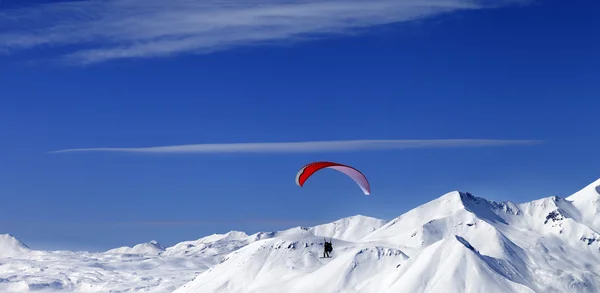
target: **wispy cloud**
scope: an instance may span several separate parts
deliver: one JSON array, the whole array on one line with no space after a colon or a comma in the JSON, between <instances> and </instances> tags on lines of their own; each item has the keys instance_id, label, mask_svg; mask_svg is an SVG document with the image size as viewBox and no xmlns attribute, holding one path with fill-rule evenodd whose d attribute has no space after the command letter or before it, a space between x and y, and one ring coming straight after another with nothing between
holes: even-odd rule
<instances>
[{"instance_id":1,"label":"wispy cloud","mask_svg":"<svg viewBox=\"0 0 600 293\"><path fill-rule=\"evenodd\" d=\"M146 153L295 153L328 152L380 150L387 150L417 148L455 148L529 145L541 143L541 141L535 140L507 140L485 139L443 139L421 140L362 140L328 141L290 142L248 143L204 144L199 144L168 146L143 147L135 148L86 148L68 149L53 151L50 153L83 152L123 152Z\"/></svg>"},{"instance_id":2,"label":"wispy cloud","mask_svg":"<svg viewBox=\"0 0 600 293\"><path fill-rule=\"evenodd\" d=\"M164 220L160 219L154 220L124 221L115 220L97 221L78 221L74 222L56 221L11 221L13 222L0 221L0 228L3 226L12 227L32 225L43 226L67 226L72 227L109 226L182 226L199 226L232 225L247 224L270 225L288 225L293 226L316 225L328 222L331 220L319 219L306 220L296 219L280 219L258 218L246 218L242 219L207 219L185 220Z\"/></svg>"},{"instance_id":3,"label":"wispy cloud","mask_svg":"<svg viewBox=\"0 0 600 293\"><path fill-rule=\"evenodd\" d=\"M64 46L65 58L70 61L86 64L122 58L142 58L167 56L179 53L206 53L241 45L312 37L323 34L350 33L352 29L417 20L450 12L493 8L527 0L298 0L86 0L49 3L21 8L0 10L0 51Z\"/></svg>"},{"instance_id":4,"label":"wispy cloud","mask_svg":"<svg viewBox=\"0 0 600 293\"><path fill-rule=\"evenodd\" d=\"M250 224L269 225L316 225L322 222L324 223L324 220L320 222L316 220L306 221L308 220L280 219L242 219L240 220L192 220L184 221L182 220L166 221L159 220L155 221L146 221L114 222L110 224L122 225L143 226L191 226L214 225Z\"/></svg>"}]
</instances>

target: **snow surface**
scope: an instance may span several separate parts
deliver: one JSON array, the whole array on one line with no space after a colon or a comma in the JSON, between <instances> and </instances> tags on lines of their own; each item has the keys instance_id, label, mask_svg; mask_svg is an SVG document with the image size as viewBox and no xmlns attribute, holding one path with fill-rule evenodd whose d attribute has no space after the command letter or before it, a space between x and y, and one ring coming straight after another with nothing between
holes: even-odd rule
<instances>
[{"instance_id":1,"label":"snow surface","mask_svg":"<svg viewBox=\"0 0 600 293\"><path fill-rule=\"evenodd\" d=\"M33 250L9 234L0 235L0 293L20 292L78 292L127 293L134 292L169 293L188 282L201 273L218 265L232 253L253 243L275 238L290 241L299 237L313 237L313 244L322 243L323 237L335 236L339 239L354 239L359 238L380 227L386 222L382 220L359 215L313 227L298 227L276 232L262 232L251 235L236 230L225 234L215 234L193 241L187 241L165 248L155 240L130 247L121 247L98 253L63 251L43 251Z\"/></svg>"},{"instance_id":2,"label":"snow surface","mask_svg":"<svg viewBox=\"0 0 600 293\"><path fill-rule=\"evenodd\" d=\"M298 227L276 232L262 232L250 235L239 231L212 235L193 241L187 241L165 248L155 241L114 249L100 253L32 250L10 235L0 235L0 292L90 292L259 293L343 293L442 292L446 293L577 292L600 292L600 197L598 180L567 198L549 197L525 203L495 202L464 192L450 192L389 221L359 215L313 227ZM333 239L334 250L331 258L322 258L323 238Z\"/></svg>"}]
</instances>

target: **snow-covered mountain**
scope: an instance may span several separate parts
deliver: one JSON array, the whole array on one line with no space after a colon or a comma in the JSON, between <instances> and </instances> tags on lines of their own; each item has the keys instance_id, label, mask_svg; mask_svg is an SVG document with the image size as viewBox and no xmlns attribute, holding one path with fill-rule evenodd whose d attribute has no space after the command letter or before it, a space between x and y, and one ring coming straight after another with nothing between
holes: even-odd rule
<instances>
[{"instance_id":1,"label":"snow-covered mountain","mask_svg":"<svg viewBox=\"0 0 600 293\"><path fill-rule=\"evenodd\" d=\"M239 231L212 235L193 241L185 241L170 247L163 247L157 241L114 249L101 253L32 250L10 235L0 235L0 292L26 292L47 289L51 292L98 292L210 293L238 292L251 293L287 292L318 293L465 292L507 293L519 292L600 292L600 179L567 198L549 197L525 203L495 202L464 192L451 192L413 209L394 219L387 221L359 215L312 227L298 227L276 232L262 232L250 235ZM324 237L333 239L334 250L331 258L322 258Z\"/></svg>"},{"instance_id":2,"label":"snow-covered mountain","mask_svg":"<svg viewBox=\"0 0 600 293\"><path fill-rule=\"evenodd\" d=\"M299 233L257 241L229 254L224 262L202 273L191 282L177 289L174 293L267 292L331 292L364 293L437 292L492 293L529 292L600 292L600 284L599 185L600 179L568 198L550 197L521 204L489 201L466 192L452 192L407 212L369 233L343 239L334 239L334 257L330 259L319 258L322 248L320 239L311 235Z\"/></svg>"}]
</instances>

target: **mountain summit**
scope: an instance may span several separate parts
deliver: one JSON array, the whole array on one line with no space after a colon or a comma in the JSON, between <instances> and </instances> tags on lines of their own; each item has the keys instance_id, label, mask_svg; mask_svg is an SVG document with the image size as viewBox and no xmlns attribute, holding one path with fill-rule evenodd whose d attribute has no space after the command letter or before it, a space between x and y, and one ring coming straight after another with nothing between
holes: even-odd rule
<instances>
[{"instance_id":1,"label":"mountain summit","mask_svg":"<svg viewBox=\"0 0 600 293\"><path fill-rule=\"evenodd\" d=\"M29 247L19 240L14 237L13 235L9 234L0 234L0 258L5 257L10 257L19 256L32 250Z\"/></svg>"}]
</instances>

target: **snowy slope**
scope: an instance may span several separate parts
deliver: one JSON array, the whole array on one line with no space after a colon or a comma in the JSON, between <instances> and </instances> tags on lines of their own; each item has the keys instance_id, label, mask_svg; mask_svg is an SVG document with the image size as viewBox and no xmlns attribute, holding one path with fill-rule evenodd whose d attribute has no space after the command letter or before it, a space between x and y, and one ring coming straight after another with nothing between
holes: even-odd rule
<instances>
[{"instance_id":1,"label":"snowy slope","mask_svg":"<svg viewBox=\"0 0 600 293\"><path fill-rule=\"evenodd\" d=\"M257 241L228 255L225 261L200 275L174 293L235 292L317 292L322 293L395 292L487 292L491 293L530 292L600 292L600 237L598 233L598 190L599 180L567 198L551 197L520 204L489 201L465 192L452 192L416 208L388 222L381 221L381 227L373 229L370 233L358 233L351 236L331 230L331 226L324 230L312 229L334 239L334 258L320 259L322 241L307 230L289 230L285 233L274 233L271 238Z\"/></svg>"},{"instance_id":2,"label":"snowy slope","mask_svg":"<svg viewBox=\"0 0 600 293\"><path fill-rule=\"evenodd\" d=\"M446 238L427 247L412 257L397 273L389 287L379 292L396 292L400 293L419 292L477 293L483 292L490 293L521 292L536 292L526 286L530 284L528 280L518 275L518 271L509 263L485 256L476 251L468 241L458 235L453 238Z\"/></svg>"},{"instance_id":3,"label":"snowy slope","mask_svg":"<svg viewBox=\"0 0 600 293\"><path fill-rule=\"evenodd\" d=\"M166 249L160 245L156 240L152 240L151 242L139 244L133 247L122 247L110 250L105 253L110 253L124 254L138 254L159 255Z\"/></svg>"},{"instance_id":4,"label":"snowy slope","mask_svg":"<svg viewBox=\"0 0 600 293\"><path fill-rule=\"evenodd\" d=\"M358 238L383 225L384 221L362 216L354 216L314 227L299 227L277 232L264 232L248 235L244 232L234 231L224 234L215 234L192 241L185 241L169 247L164 247L155 240L130 247L121 247L98 253L62 251L41 251L33 250L9 234L0 235L0 292L37 292L41 290L49 292L141 292L164 293L170 292L193 279L196 275L219 264L229 254L253 243L271 239L293 239L305 236L314 238L313 242L318 243L321 238L335 232L339 237Z\"/></svg>"},{"instance_id":5,"label":"snowy slope","mask_svg":"<svg viewBox=\"0 0 600 293\"><path fill-rule=\"evenodd\" d=\"M231 254L227 258L222 264L201 275L193 282L182 287L180 292L245 292L249 293L260 292L299 292L342 292L348 287L360 287L371 293L371 286L366 286L370 278L375 277L381 270L391 270L409 258L399 250L381 247L358 246L350 242L338 241L336 257L332 258L321 258L322 250L322 238L313 236L307 236L294 240L274 238L258 241Z\"/></svg>"},{"instance_id":6,"label":"snowy slope","mask_svg":"<svg viewBox=\"0 0 600 293\"><path fill-rule=\"evenodd\" d=\"M281 231L256 233L251 235L238 231L214 235L165 247L154 241L129 247L122 247L99 253L33 250L10 235L0 235L0 292L38 292L41 288L53 292L82 292L223 293L227 292L262 293L288 292L295 293L334 293L482 292L491 293L534 292L539 293L600 292L600 179L567 198L550 197L523 203L495 202L464 192L450 192L388 221L359 215L312 227L296 227ZM333 239L334 251L331 258L322 258L323 238Z\"/></svg>"},{"instance_id":7,"label":"snowy slope","mask_svg":"<svg viewBox=\"0 0 600 293\"><path fill-rule=\"evenodd\" d=\"M146 255L142 250L137 253L119 253L115 252L97 253L62 251L42 251L31 250L12 257L0 257L0 292L6 293L15 292L65 292L144 292L165 293L170 292L190 280L197 274L207 269L207 265L192 258L173 257L167 258L159 256L152 252Z\"/></svg>"},{"instance_id":8,"label":"snowy slope","mask_svg":"<svg viewBox=\"0 0 600 293\"><path fill-rule=\"evenodd\" d=\"M360 215L349 217L330 223L313 227L309 230L316 236L320 236L333 238L350 241L355 241L360 239L383 226L387 221Z\"/></svg>"},{"instance_id":9,"label":"snowy slope","mask_svg":"<svg viewBox=\"0 0 600 293\"><path fill-rule=\"evenodd\" d=\"M596 231L600 233L600 179L599 179L578 192L565 199L571 201L573 206L579 211L577 218L578 221L585 224Z\"/></svg>"},{"instance_id":10,"label":"snowy slope","mask_svg":"<svg viewBox=\"0 0 600 293\"><path fill-rule=\"evenodd\" d=\"M28 247L20 241L12 236L11 234L0 235L0 258L7 257L13 257L21 255L26 253L30 251L29 247Z\"/></svg>"}]
</instances>

